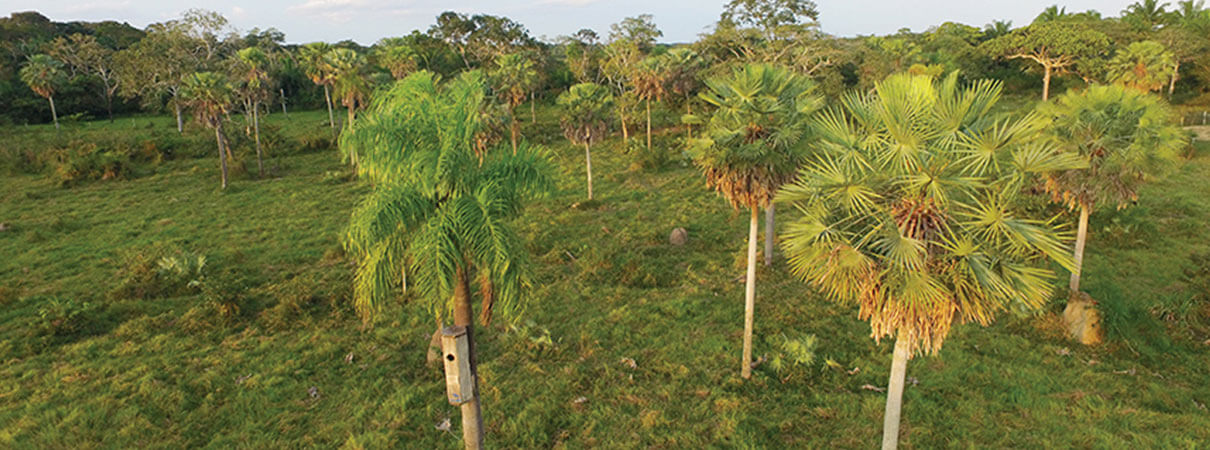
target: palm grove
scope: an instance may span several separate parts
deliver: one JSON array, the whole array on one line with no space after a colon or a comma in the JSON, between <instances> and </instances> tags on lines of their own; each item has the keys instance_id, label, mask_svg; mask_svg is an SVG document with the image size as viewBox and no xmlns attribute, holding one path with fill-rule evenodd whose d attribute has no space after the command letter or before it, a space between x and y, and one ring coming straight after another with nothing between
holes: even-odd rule
<instances>
[{"instance_id":1,"label":"palm grove","mask_svg":"<svg viewBox=\"0 0 1210 450\"><path fill-rule=\"evenodd\" d=\"M179 133L213 132L222 188L227 187L229 161L255 156L260 177L273 149L262 145L260 117L290 108L327 109L326 124L353 172L374 186L350 222L345 245L358 260L355 292L358 309L370 321L384 302L400 299L410 287L430 305L439 323L448 316L474 340L473 299L479 300L480 326L489 325L494 311L509 321L519 316L531 281L524 245L509 228L509 220L522 214L525 201L552 189L549 152L523 135L521 122L537 122L536 103L557 103L564 137L584 152L587 200L593 200L592 146L616 132L641 165L683 153L702 171L705 183L748 217L741 376L747 380L761 361L753 359L760 210L765 212L765 264L774 263L776 204L784 204L781 249L792 273L827 299L856 306L858 318L869 321L873 338L895 341L885 418L883 448L895 447L906 363L912 356L937 353L954 323L989 324L1000 312L1037 310L1059 293L1059 271L1069 271L1071 333L1086 343L1097 341L1094 303L1078 291L1084 245L1097 207L1127 207L1138 198L1138 186L1173 163L1186 142L1169 105L1210 102L1210 13L1200 1L1134 3L1115 17L1050 7L1029 24L992 23L982 27L953 23L883 36L841 38L822 34L813 2L731 0L713 28L691 44L664 45L654 17L640 14L613 25L604 36L588 28L552 41L537 40L520 24L505 17L444 12L428 30L383 39L367 48L355 42L287 44L275 29L237 33L218 13L196 10L140 30L117 22L56 24L36 13L18 13L0 21L5 50L0 95L10 106L0 117L8 123L53 122L58 129L62 117L112 117L144 111L172 113ZM678 117L685 136L670 148L652 145L652 109ZM468 447L483 441L478 400L462 406ZM1071 209L1074 220L1040 216L1030 198L1044 198ZM1036 108L1008 112L997 104L1005 94L1041 99ZM232 133L246 133L251 148L232 148Z\"/></svg>"}]
</instances>

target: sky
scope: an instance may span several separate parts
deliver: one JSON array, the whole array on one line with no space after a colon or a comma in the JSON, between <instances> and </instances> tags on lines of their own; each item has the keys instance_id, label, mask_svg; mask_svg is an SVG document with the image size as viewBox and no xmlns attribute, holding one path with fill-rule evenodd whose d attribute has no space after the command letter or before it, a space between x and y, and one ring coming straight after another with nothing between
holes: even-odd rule
<instances>
[{"instance_id":1,"label":"sky","mask_svg":"<svg viewBox=\"0 0 1210 450\"><path fill-rule=\"evenodd\" d=\"M525 25L533 36L551 40L562 35L569 35L582 28L594 28L603 38L608 35L609 25L629 16L648 13L664 33L661 43L693 42L716 21L726 0L444 0L258 0L254 1L216 0L0 0L0 13L37 10L55 22L117 20L138 27L175 18L189 8L202 8L220 12L238 31L245 32L253 28L276 28L285 33L287 43L302 43L322 40L332 42L349 39L368 45L383 37L405 35L414 29L427 30L439 13L449 10L465 13L483 13L506 16ZM822 31L838 36L889 34L905 27L918 31L949 21L981 26L995 20L1009 19L1017 26L1028 24L1040 11L1059 0L817 0ZM1068 0L1061 3L1069 11L1099 10L1105 16L1115 16L1133 0Z\"/></svg>"}]
</instances>

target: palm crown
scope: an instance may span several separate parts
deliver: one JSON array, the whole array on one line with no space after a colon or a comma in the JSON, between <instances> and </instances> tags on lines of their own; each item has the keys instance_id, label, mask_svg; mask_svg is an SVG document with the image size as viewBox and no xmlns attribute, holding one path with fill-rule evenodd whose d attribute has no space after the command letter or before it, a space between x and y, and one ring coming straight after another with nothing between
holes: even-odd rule
<instances>
[{"instance_id":1,"label":"palm crown","mask_svg":"<svg viewBox=\"0 0 1210 450\"><path fill-rule=\"evenodd\" d=\"M557 104L564 108L561 123L564 134L569 140L576 144L594 143L604 138L607 128L609 116L613 103L613 97L606 87L592 83L581 83L571 87L557 98Z\"/></svg>"},{"instance_id":2,"label":"palm crown","mask_svg":"<svg viewBox=\"0 0 1210 450\"><path fill-rule=\"evenodd\" d=\"M22 81L33 91L38 95L45 98L52 96L58 85L64 80L63 67L62 63L48 55L40 54L30 57L28 61L20 70L19 75Z\"/></svg>"},{"instance_id":3,"label":"palm crown","mask_svg":"<svg viewBox=\"0 0 1210 450\"><path fill-rule=\"evenodd\" d=\"M375 189L354 212L347 234L346 247L361 257L355 280L355 302L363 317L370 318L401 280L401 268L417 275L414 286L435 312L451 310L455 285L461 277L479 279L484 306L481 321L488 322L492 309L511 315L519 310L524 289L530 284L523 244L508 223L520 212L524 199L545 192L551 185L551 165L543 150L523 144L516 154L490 151L482 161L474 150L474 138L479 126L479 111L486 95L480 71L466 72L443 86L438 86L438 77L427 70L412 74L375 98L367 113L353 130L341 135L340 146L364 155L359 171L374 182Z\"/></svg>"},{"instance_id":4,"label":"palm crown","mask_svg":"<svg viewBox=\"0 0 1210 450\"><path fill-rule=\"evenodd\" d=\"M223 75L212 72L200 72L185 77L183 81L182 96L189 107L193 110L198 121L212 128L216 127L226 114L233 100L233 90L231 84Z\"/></svg>"},{"instance_id":5,"label":"palm crown","mask_svg":"<svg viewBox=\"0 0 1210 450\"><path fill-rule=\"evenodd\" d=\"M1034 138L1044 122L1032 116L1017 120L997 120L989 113L999 97L1000 84L984 80L965 88L958 86L956 72L938 83L928 76L895 75L878 84L872 94L845 96L840 107L821 114L814 124L821 139L813 146L818 155L801 170L797 181L781 190L779 201L793 202L802 216L788 226L784 245L792 272L821 290L829 299L860 304L859 316L871 322L873 337L892 336L907 342L910 353L939 350L954 319L988 324L998 311L1017 305L1036 310L1049 298L1054 276L1049 261L1072 265L1062 232L1050 222L1030 219L1012 205L1030 175L1079 166L1081 161Z\"/></svg>"},{"instance_id":6,"label":"palm crown","mask_svg":"<svg viewBox=\"0 0 1210 450\"><path fill-rule=\"evenodd\" d=\"M729 199L733 206L753 208L767 205L778 187L791 179L809 151L804 138L807 120L822 104L811 81L780 67L756 64L742 67L730 75L706 80L707 90L699 94L702 99L717 108L707 121L704 137L689 141L689 150L698 166L705 172L708 184ZM702 123L703 119L691 115L684 117L688 123Z\"/></svg>"}]
</instances>

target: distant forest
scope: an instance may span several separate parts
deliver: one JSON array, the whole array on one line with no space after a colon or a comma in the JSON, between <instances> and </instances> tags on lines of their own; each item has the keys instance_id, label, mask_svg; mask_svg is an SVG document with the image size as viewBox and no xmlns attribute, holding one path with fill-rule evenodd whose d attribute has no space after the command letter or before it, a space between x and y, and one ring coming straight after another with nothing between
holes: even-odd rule
<instances>
[{"instance_id":1,"label":"distant forest","mask_svg":"<svg viewBox=\"0 0 1210 450\"><path fill-rule=\"evenodd\" d=\"M1145 0L1110 18L1094 11L1072 13L1057 5L1042 11L1032 23L1017 25L1003 20L980 26L947 22L918 33L905 29L891 35L839 38L819 32L819 15L810 2L798 2L805 8L785 17L748 14L729 8L710 31L694 43L660 44L662 34L650 14L627 18L607 30L585 30L547 42L532 37L524 25L502 16L442 13L428 30L382 39L368 48L350 40L335 43L285 44L285 34L273 28L236 32L219 13L190 9L177 19L139 29L122 22L55 22L37 12L18 12L0 20L0 101L9 106L0 112L0 124L42 123L52 120L48 92L59 115L67 120L173 110L181 78L195 72L220 72L238 80L240 50L256 46L266 58L263 106L322 108L330 81L307 55L339 48L352 50L364 64L358 70L370 89L422 68L446 76L477 67L492 72L505 56L524 57L540 74L527 94L544 99L578 82L596 82L624 92L636 80L642 60L665 55L674 48L687 47L700 57L703 77L755 59L778 63L816 79L825 94L834 98L849 89L867 89L890 73L907 72L938 74L959 71L964 79L991 78L1003 81L1006 94L1039 96L1091 83L1123 82L1163 94L1176 105L1210 105L1210 14L1201 1L1183 1L1170 9L1168 4ZM38 67L44 67L41 94L21 77L21 69L42 54Z\"/></svg>"}]
</instances>

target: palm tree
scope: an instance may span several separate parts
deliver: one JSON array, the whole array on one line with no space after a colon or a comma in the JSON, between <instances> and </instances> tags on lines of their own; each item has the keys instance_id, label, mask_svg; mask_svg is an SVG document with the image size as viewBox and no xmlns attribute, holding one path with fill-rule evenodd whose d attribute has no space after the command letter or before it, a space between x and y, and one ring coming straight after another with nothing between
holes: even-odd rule
<instances>
[{"instance_id":1,"label":"palm tree","mask_svg":"<svg viewBox=\"0 0 1210 450\"><path fill-rule=\"evenodd\" d=\"M1157 91L1165 87L1177 65L1177 61L1172 52L1168 51L1163 44L1153 41L1141 41L1131 43L1128 47L1122 50L1110 61L1109 70L1112 81L1145 92Z\"/></svg>"},{"instance_id":2,"label":"palm tree","mask_svg":"<svg viewBox=\"0 0 1210 450\"><path fill-rule=\"evenodd\" d=\"M983 36L984 40L989 40L1006 35L1011 32L1013 28L1011 20L997 20L985 25Z\"/></svg>"},{"instance_id":3,"label":"palm tree","mask_svg":"<svg viewBox=\"0 0 1210 450\"><path fill-rule=\"evenodd\" d=\"M1140 30L1149 31L1154 31L1155 29L1168 22L1172 14L1166 10L1168 2L1161 3L1157 0L1143 0L1132 4L1123 9L1121 16L1122 20L1133 25Z\"/></svg>"},{"instance_id":4,"label":"palm tree","mask_svg":"<svg viewBox=\"0 0 1210 450\"><path fill-rule=\"evenodd\" d=\"M348 111L347 123L345 127L346 131L353 128L355 117L355 110L359 104L364 103L366 98L369 94L370 87L364 73L366 64L364 57L350 49L338 48L327 53L324 59L334 92ZM358 156L356 152L347 154L351 164L355 169L358 165Z\"/></svg>"},{"instance_id":5,"label":"palm tree","mask_svg":"<svg viewBox=\"0 0 1210 450\"><path fill-rule=\"evenodd\" d=\"M1048 7L1034 19L1033 23L1040 23L1060 21L1069 16L1065 7L1060 7L1057 5L1053 5Z\"/></svg>"},{"instance_id":6,"label":"palm tree","mask_svg":"<svg viewBox=\"0 0 1210 450\"><path fill-rule=\"evenodd\" d=\"M493 309L509 318L517 316L531 284L524 244L511 227L512 219L520 214L525 200L546 191L552 184L552 165L543 150L522 144L515 155L508 152L490 152L482 161L474 148L479 112L485 98L483 76L477 71L467 72L443 86L438 86L436 75L424 70L406 77L374 100L358 126L341 135L340 144L349 153L363 153L364 159L359 173L373 180L374 189L353 212L345 240L347 249L359 260L354 283L354 298L357 309L367 322L380 314L383 303L395 296L404 272L417 274L410 288L435 312L452 312L456 326L465 327L469 342L471 372L476 373L471 281L478 281L482 324L489 324ZM464 439L468 448L481 448L483 439L477 386L473 399L461 405Z\"/></svg>"},{"instance_id":7,"label":"palm tree","mask_svg":"<svg viewBox=\"0 0 1210 450\"><path fill-rule=\"evenodd\" d=\"M646 57L632 68L632 74L629 79L632 86L632 90L640 100L644 101L646 113L646 144L648 152L652 149L651 130L651 100L660 101L666 92L665 85L667 74L666 66L663 59L656 57Z\"/></svg>"},{"instance_id":8,"label":"palm tree","mask_svg":"<svg viewBox=\"0 0 1210 450\"><path fill-rule=\"evenodd\" d=\"M1147 179L1168 163L1175 161L1186 142L1182 131L1174 122L1171 112L1157 96L1115 85L1111 86L1094 86L1082 91L1071 91L1058 98L1056 102L1039 106L1039 111L1053 122L1048 130L1068 150L1088 160L1086 168L1061 172L1048 178L1045 187L1055 201L1080 211L1069 289L1073 293L1078 293L1090 214L1100 205L1108 203L1122 209L1138 199L1139 189ZM1069 301L1069 309L1089 306Z\"/></svg>"},{"instance_id":9,"label":"palm tree","mask_svg":"<svg viewBox=\"0 0 1210 450\"><path fill-rule=\"evenodd\" d=\"M663 56L665 60L664 66L667 71L666 78L667 89L681 98L685 105L686 114L692 114L692 98L701 87L699 72L705 68L705 62L696 52L688 48L677 48L671 50ZM686 126L687 138L692 138L692 126Z\"/></svg>"},{"instance_id":10,"label":"palm tree","mask_svg":"<svg viewBox=\"0 0 1210 450\"><path fill-rule=\"evenodd\" d=\"M268 95L265 89L268 81L268 67L271 59L258 47L248 47L237 52L236 68L241 84L241 91L247 102L250 110L253 126L259 176L264 176L263 166L262 149L259 131L259 103Z\"/></svg>"},{"instance_id":11,"label":"palm tree","mask_svg":"<svg viewBox=\"0 0 1210 450\"><path fill-rule=\"evenodd\" d=\"M499 56L495 59L496 67L491 75L497 93L504 101L507 106L511 120L510 127L510 134L513 151L516 151L519 135L519 123L515 115L515 108L523 103L536 86L538 78L538 74L533 60L520 53L512 53Z\"/></svg>"},{"instance_id":12,"label":"palm tree","mask_svg":"<svg viewBox=\"0 0 1210 450\"><path fill-rule=\"evenodd\" d=\"M744 379L751 377L751 344L754 313L758 210L769 205L776 190L783 184L793 179L796 171L807 155L807 120L822 104L821 98L814 94L814 83L781 67L761 64L749 64L739 68L731 74L706 80L707 90L699 95L703 100L717 108L711 115L701 138L689 141L688 149L696 165L704 171L708 185L727 198L734 208L751 209L745 301L745 319L741 373ZM689 117L689 122L702 122L695 117Z\"/></svg>"},{"instance_id":13,"label":"palm tree","mask_svg":"<svg viewBox=\"0 0 1210 450\"><path fill-rule=\"evenodd\" d=\"M227 185L228 176L227 171L227 160L230 150L225 148L225 140L223 132L223 121L233 101L233 90L231 85L224 75L212 72L201 72L186 76L183 81L182 94L186 107L192 110L197 120L205 126L214 129L220 158L221 176L221 185L224 190Z\"/></svg>"},{"instance_id":14,"label":"palm tree","mask_svg":"<svg viewBox=\"0 0 1210 450\"><path fill-rule=\"evenodd\" d=\"M391 74L394 79L398 80L417 70L418 65L416 51L406 44L389 41L379 43L382 45L375 48L374 55L378 64L387 69Z\"/></svg>"},{"instance_id":15,"label":"palm tree","mask_svg":"<svg viewBox=\"0 0 1210 450\"><path fill-rule=\"evenodd\" d=\"M307 76L314 84L323 86L328 113L330 128L335 132L330 89L332 82L330 68L325 62L326 55L333 49L329 44L322 42L315 42L299 47L299 53L300 61Z\"/></svg>"},{"instance_id":16,"label":"palm tree","mask_svg":"<svg viewBox=\"0 0 1210 450\"><path fill-rule=\"evenodd\" d=\"M869 320L874 338L893 337L895 342L885 415L883 449L896 448L906 361L914 355L939 351L954 321L989 324L998 312L1014 307L1038 310L1051 295L1053 274L1048 259L1070 268L1071 258L1058 230L1049 222L1030 219L1013 201L1032 174L1078 166L1079 159L1042 144L1037 137L1044 122L1034 117L1005 121L990 114L1000 94L1000 83L986 80L959 88L956 72L939 82L928 76L900 74L878 83L871 94L847 94L836 108L819 115L814 124L820 138L813 148L816 155L802 170L797 181L783 188L777 201L793 203L802 216L789 224L782 242L793 275L814 287L832 301L859 305L859 318Z\"/></svg>"},{"instance_id":17,"label":"palm tree","mask_svg":"<svg viewBox=\"0 0 1210 450\"><path fill-rule=\"evenodd\" d=\"M557 98L557 104L565 108L561 122L564 134L572 143L585 146L588 200L593 200L593 184L590 145L604 138L608 128L608 117L613 106L613 98L607 87L591 83L581 83L571 87Z\"/></svg>"},{"instance_id":18,"label":"palm tree","mask_svg":"<svg viewBox=\"0 0 1210 450\"><path fill-rule=\"evenodd\" d=\"M52 118L56 131L60 130L53 96L58 87L64 81L63 64L46 54L39 54L30 57L24 66L20 69L19 76L26 85L39 96L48 99L52 114Z\"/></svg>"}]
</instances>

